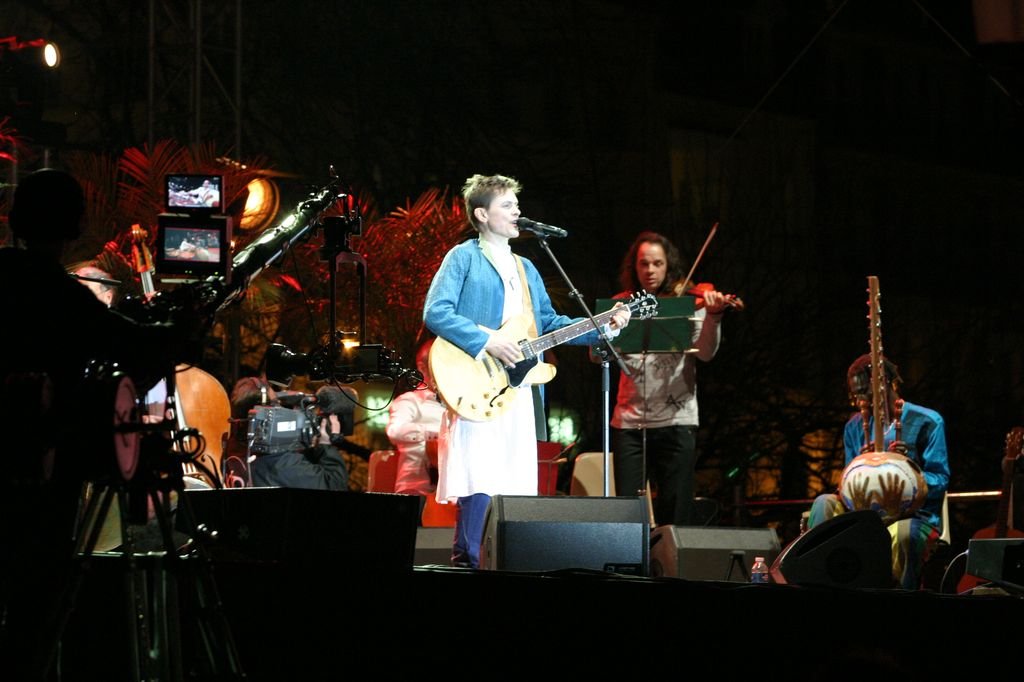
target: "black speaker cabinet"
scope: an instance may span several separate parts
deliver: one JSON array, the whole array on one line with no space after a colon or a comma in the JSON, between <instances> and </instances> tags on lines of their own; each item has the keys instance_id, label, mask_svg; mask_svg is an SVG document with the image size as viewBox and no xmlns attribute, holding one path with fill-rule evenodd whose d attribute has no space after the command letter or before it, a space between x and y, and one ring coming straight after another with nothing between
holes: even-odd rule
<instances>
[{"instance_id":1,"label":"black speaker cabinet","mask_svg":"<svg viewBox=\"0 0 1024 682\"><path fill-rule=\"evenodd\" d=\"M651 575L655 577L675 577L693 580L707 580L745 582L749 580L749 569L756 557L762 556L769 565L779 553L781 547L776 531L771 528L696 527L663 525L653 530L651 537Z\"/></svg>"},{"instance_id":2,"label":"black speaker cabinet","mask_svg":"<svg viewBox=\"0 0 1024 682\"><path fill-rule=\"evenodd\" d=\"M398 494L275 488L186 489L175 516L178 530L191 535L186 512L191 511L197 524L203 524L217 533L217 538L207 544L211 559L224 562L257 562L282 565L313 565L337 570L412 571L419 510L418 497Z\"/></svg>"},{"instance_id":3,"label":"black speaker cabinet","mask_svg":"<svg viewBox=\"0 0 1024 682\"><path fill-rule=\"evenodd\" d=\"M878 513L869 509L841 514L809 530L788 545L780 555L771 569L772 578L777 583L858 588L885 588L893 585L892 566L891 537Z\"/></svg>"},{"instance_id":4,"label":"black speaker cabinet","mask_svg":"<svg viewBox=\"0 0 1024 682\"><path fill-rule=\"evenodd\" d=\"M968 542L966 573L984 580L1008 583L1019 585L1024 584L1024 538L1018 537L1006 538L971 538Z\"/></svg>"},{"instance_id":5,"label":"black speaker cabinet","mask_svg":"<svg viewBox=\"0 0 1024 682\"><path fill-rule=\"evenodd\" d=\"M649 574L649 545L650 531L645 497L499 496L493 496L487 515L481 549L481 568L514 571L542 571L568 569L589 569L624 574L645 576Z\"/></svg>"},{"instance_id":6,"label":"black speaker cabinet","mask_svg":"<svg viewBox=\"0 0 1024 682\"><path fill-rule=\"evenodd\" d=\"M414 562L414 566L450 566L454 540L454 527L420 527L417 531Z\"/></svg>"}]
</instances>

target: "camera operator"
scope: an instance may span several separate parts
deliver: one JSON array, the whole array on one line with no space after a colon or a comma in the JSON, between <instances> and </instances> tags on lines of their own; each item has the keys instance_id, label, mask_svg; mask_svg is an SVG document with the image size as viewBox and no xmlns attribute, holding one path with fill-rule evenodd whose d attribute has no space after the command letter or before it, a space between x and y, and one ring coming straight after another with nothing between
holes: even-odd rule
<instances>
[{"instance_id":1,"label":"camera operator","mask_svg":"<svg viewBox=\"0 0 1024 682\"><path fill-rule=\"evenodd\" d=\"M342 414L350 400L338 387L326 386L319 389L313 403L316 409L312 427L316 428L307 445L296 435L296 441L288 446L263 452L254 452L248 467L252 487L284 487L342 491L348 489L348 468L335 443L343 442ZM260 379L245 378L239 381L233 393L233 412L238 413L243 406L248 408L250 422L257 418L257 406L263 405L281 409L282 397ZM295 416L300 418L300 413L295 410Z\"/></svg>"},{"instance_id":2,"label":"camera operator","mask_svg":"<svg viewBox=\"0 0 1024 682\"><path fill-rule=\"evenodd\" d=\"M68 172L43 168L19 179L8 218L14 245L0 249L0 306L7 320L0 356L0 408L9 429L0 481L0 587L0 668L12 679L35 679L46 667L66 607L64 590L71 588L76 519L84 481L110 476L117 459L109 432L115 418L132 421L115 397L122 386L117 377L122 367L140 391L148 390L159 378L170 373L178 362L190 362L200 357L208 320L190 309L165 322L141 323L112 310L67 273L63 264L66 249L80 238L86 206L82 185ZM91 367L106 367L107 372L85 372Z\"/></svg>"}]
</instances>

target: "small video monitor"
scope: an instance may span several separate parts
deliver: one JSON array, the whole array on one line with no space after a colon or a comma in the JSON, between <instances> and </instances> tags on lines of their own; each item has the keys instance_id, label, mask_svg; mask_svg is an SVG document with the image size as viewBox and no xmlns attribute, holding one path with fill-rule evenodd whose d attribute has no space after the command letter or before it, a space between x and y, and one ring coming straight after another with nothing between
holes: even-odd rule
<instances>
[{"instance_id":1,"label":"small video monitor","mask_svg":"<svg viewBox=\"0 0 1024 682\"><path fill-rule=\"evenodd\" d=\"M223 201L223 176L217 175L183 174L170 174L165 177L166 191L166 212L175 213L194 211L214 213L222 213L224 208Z\"/></svg>"},{"instance_id":2,"label":"small video monitor","mask_svg":"<svg viewBox=\"0 0 1024 682\"><path fill-rule=\"evenodd\" d=\"M231 220L225 215L161 214L158 218L158 225L154 263L157 274L162 277L173 275L188 280L197 280L215 276L229 279L231 262L230 258Z\"/></svg>"}]
</instances>

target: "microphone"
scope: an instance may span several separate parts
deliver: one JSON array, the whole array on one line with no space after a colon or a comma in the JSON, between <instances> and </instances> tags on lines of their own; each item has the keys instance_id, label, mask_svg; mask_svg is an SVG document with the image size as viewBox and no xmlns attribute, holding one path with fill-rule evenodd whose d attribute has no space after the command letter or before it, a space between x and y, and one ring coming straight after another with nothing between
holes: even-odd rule
<instances>
[{"instance_id":1,"label":"microphone","mask_svg":"<svg viewBox=\"0 0 1024 682\"><path fill-rule=\"evenodd\" d=\"M298 408L310 403L312 399L310 395L300 391L286 390L276 392L278 404L286 408Z\"/></svg>"},{"instance_id":2,"label":"microphone","mask_svg":"<svg viewBox=\"0 0 1024 682\"><path fill-rule=\"evenodd\" d=\"M534 221L524 217L520 217L517 221L517 227L521 230L526 230L532 232L538 236L543 237L567 237L567 231L561 228Z\"/></svg>"},{"instance_id":3,"label":"microphone","mask_svg":"<svg viewBox=\"0 0 1024 682\"><path fill-rule=\"evenodd\" d=\"M357 396L355 390L347 387L343 388L331 385L324 385L317 390L313 404L317 406L323 414L343 415L352 413Z\"/></svg>"}]
</instances>

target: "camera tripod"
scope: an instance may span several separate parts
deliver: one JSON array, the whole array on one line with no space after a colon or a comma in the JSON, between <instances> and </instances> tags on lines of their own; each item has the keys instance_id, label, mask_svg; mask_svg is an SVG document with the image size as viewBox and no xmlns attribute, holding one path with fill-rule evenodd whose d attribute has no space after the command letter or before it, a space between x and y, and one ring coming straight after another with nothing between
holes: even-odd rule
<instances>
[{"instance_id":1,"label":"camera tripod","mask_svg":"<svg viewBox=\"0 0 1024 682\"><path fill-rule=\"evenodd\" d=\"M84 482L74 539L75 543L70 582L65 590L44 663L44 677L54 674L60 656L62 640L84 583L98 561L109 561L123 580L129 634L128 671L130 679L181 682L187 678L228 680L245 678L211 570L204 543L211 539L205 528L196 524L180 473L153 475L140 470L135 477L151 479L127 482L115 477ZM185 629L179 604L188 597L195 612L192 623L196 651L186 658L180 641ZM184 543L175 542L172 515L179 514L188 537ZM158 542L140 543L137 533L137 529L158 533ZM119 536L111 533L111 511L119 526ZM101 539L109 545L119 542L119 546L103 549Z\"/></svg>"}]
</instances>

